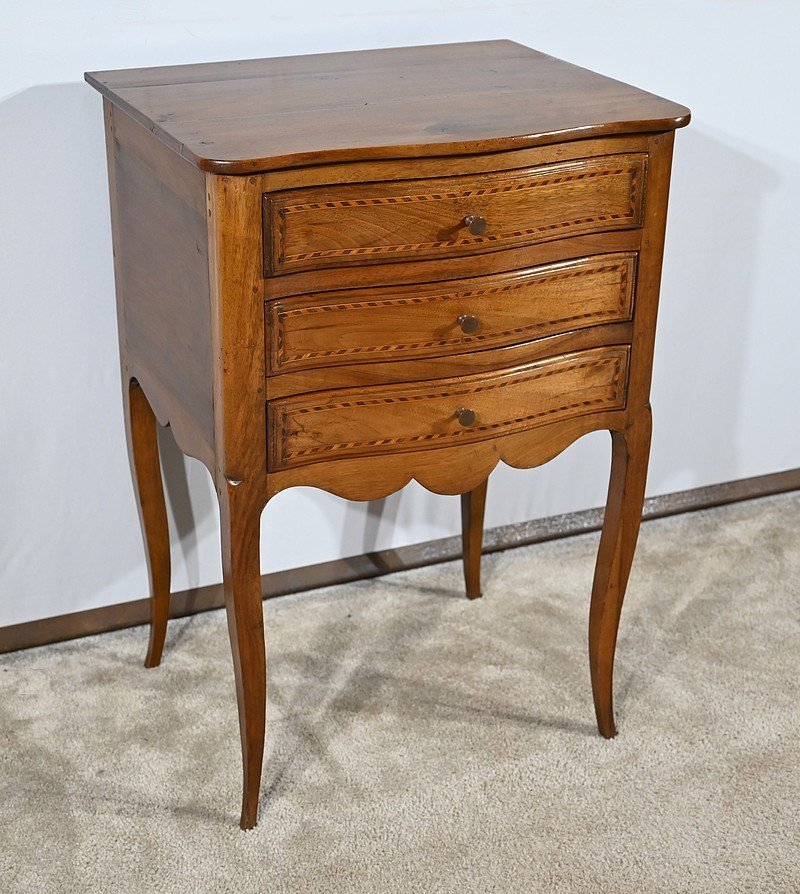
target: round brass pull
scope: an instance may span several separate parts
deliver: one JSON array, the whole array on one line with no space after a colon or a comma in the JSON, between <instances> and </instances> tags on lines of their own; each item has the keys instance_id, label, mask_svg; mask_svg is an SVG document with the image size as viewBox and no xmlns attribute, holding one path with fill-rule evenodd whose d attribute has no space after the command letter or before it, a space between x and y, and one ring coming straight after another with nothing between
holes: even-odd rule
<instances>
[{"instance_id":1,"label":"round brass pull","mask_svg":"<svg viewBox=\"0 0 800 894\"><path fill-rule=\"evenodd\" d=\"M456 410L456 416L460 424L465 427L470 426L476 421L476 413L470 409L462 407Z\"/></svg>"},{"instance_id":2,"label":"round brass pull","mask_svg":"<svg viewBox=\"0 0 800 894\"><path fill-rule=\"evenodd\" d=\"M476 214L469 214L463 218L463 222L468 228L472 235L481 235L486 232L488 225L485 218Z\"/></svg>"},{"instance_id":3,"label":"round brass pull","mask_svg":"<svg viewBox=\"0 0 800 894\"><path fill-rule=\"evenodd\" d=\"M474 333L478 327L478 320L475 316L467 314L463 314L458 317L457 321L462 331L466 334Z\"/></svg>"}]
</instances>

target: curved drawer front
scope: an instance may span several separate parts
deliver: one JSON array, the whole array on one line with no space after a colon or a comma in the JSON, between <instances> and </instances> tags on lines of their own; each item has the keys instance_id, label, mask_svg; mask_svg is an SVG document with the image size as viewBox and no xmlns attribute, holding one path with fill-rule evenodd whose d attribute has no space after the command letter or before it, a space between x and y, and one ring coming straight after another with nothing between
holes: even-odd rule
<instances>
[{"instance_id":1,"label":"curved drawer front","mask_svg":"<svg viewBox=\"0 0 800 894\"><path fill-rule=\"evenodd\" d=\"M631 319L636 253L629 252L591 257L501 274L449 282L322 294L268 302L268 374L275 374L300 369L437 355L519 343L557 333Z\"/></svg>"},{"instance_id":2,"label":"curved drawer front","mask_svg":"<svg viewBox=\"0 0 800 894\"><path fill-rule=\"evenodd\" d=\"M448 446L516 432L564 418L624 407L629 353L627 345L593 349L484 374L419 383L328 391L275 400L267 404L271 471L334 458Z\"/></svg>"},{"instance_id":3,"label":"curved drawer front","mask_svg":"<svg viewBox=\"0 0 800 894\"><path fill-rule=\"evenodd\" d=\"M647 156L643 154L627 154L565 162L520 170L422 180L369 183L292 190L265 195L266 268L269 275L317 268L465 255L593 232L640 227ZM485 232L472 234L466 220L471 216L481 217Z\"/></svg>"}]
</instances>

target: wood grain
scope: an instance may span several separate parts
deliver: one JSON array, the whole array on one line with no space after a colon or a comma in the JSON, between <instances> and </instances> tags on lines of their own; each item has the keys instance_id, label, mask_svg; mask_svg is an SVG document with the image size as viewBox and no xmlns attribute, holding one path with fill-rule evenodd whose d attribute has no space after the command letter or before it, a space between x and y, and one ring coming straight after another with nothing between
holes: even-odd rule
<instances>
[{"instance_id":1,"label":"wood grain","mask_svg":"<svg viewBox=\"0 0 800 894\"><path fill-rule=\"evenodd\" d=\"M216 359L214 389L216 432L216 460L214 477L220 504L222 531L223 584L236 683L243 766L243 784L240 826L244 830L256 826L264 746L266 703L266 660L260 584L260 516L266 502L263 307L260 264L261 229L259 200L247 179L207 176L212 311L211 335Z\"/></svg>"},{"instance_id":2,"label":"wood grain","mask_svg":"<svg viewBox=\"0 0 800 894\"><path fill-rule=\"evenodd\" d=\"M182 452L200 458L209 468L214 462L213 366L211 342L205 183L201 172L147 135L142 126L109 104L106 108L108 156L112 177L112 218L114 222L116 290L122 296L119 310L120 340L125 386L130 378L137 378L161 424L169 422Z\"/></svg>"},{"instance_id":3,"label":"wood grain","mask_svg":"<svg viewBox=\"0 0 800 894\"><path fill-rule=\"evenodd\" d=\"M411 363L404 360L377 360L367 363L350 363L298 371L267 377L266 384L268 400L298 394L331 389L457 377L481 372L490 373L502 368L525 364L538 359L546 359L600 346L630 344L634 327L632 322L597 325L491 349L466 350L462 353L453 352L437 356L415 357Z\"/></svg>"},{"instance_id":4,"label":"wood grain","mask_svg":"<svg viewBox=\"0 0 800 894\"><path fill-rule=\"evenodd\" d=\"M266 271L270 275L335 266L395 262L406 258L445 257L463 254L469 255L592 232L639 227L645 186L646 155L636 154L567 161L519 171L488 173L427 180L321 187L265 195ZM486 219L488 231L481 235L471 235L464 220L473 213Z\"/></svg>"},{"instance_id":5,"label":"wood grain","mask_svg":"<svg viewBox=\"0 0 800 894\"><path fill-rule=\"evenodd\" d=\"M337 391L294 397L271 402L268 408L268 424L271 431L271 470L343 456L355 456L463 444L511 433L572 416L624 407L629 348L623 346L596 349L486 374L430 382ZM458 408L465 408L476 417L467 425L458 419Z\"/></svg>"},{"instance_id":6,"label":"wood grain","mask_svg":"<svg viewBox=\"0 0 800 894\"><path fill-rule=\"evenodd\" d=\"M409 158L494 151L623 133L654 132L687 125L690 113L685 107L507 40L464 43L131 70L86 73L86 81L136 117L162 141L206 171L239 174L327 162L377 158Z\"/></svg>"},{"instance_id":7,"label":"wood grain","mask_svg":"<svg viewBox=\"0 0 800 894\"><path fill-rule=\"evenodd\" d=\"M268 375L340 364L396 360L474 350L528 341L557 333L628 320L632 313L635 270L634 252L591 257L500 274L420 287L389 287L342 292L302 296L267 303ZM464 332L459 318L474 317L474 330Z\"/></svg>"},{"instance_id":8,"label":"wood grain","mask_svg":"<svg viewBox=\"0 0 800 894\"><path fill-rule=\"evenodd\" d=\"M264 396L265 342L263 336L263 280L260 261L261 231L260 201L253 189L253 178L207 176L207 191L210 251L209 263L212 303L211 337L215 358L214 396L216 431L216 456L215 479L220 489L224 482L245 480L253 484L263 478L266 452Z\"/></svg>"},{"instance_id":9,"label":"wood grain","mask_svg":"<svg viewBox=\"0 0 800 894\"><path fill-rule=\"evenodd\" d=\"M641 244L641 229L591 233L547 242L497 250L481 254L418 260L411 259L386 265L378 264L325 268L266 278L264 282L265 300L361 288L419 284L424 285L434 282L445 282L526 269L559 261L576 259L597 254L638 251Z\"/></svg>"},{"instance_id":10,"label":"wood grain","mask_svg":"<svg viewBox=\"0 0 800 894\"><path fill-rule=\"evenodd\" d=\"M370 159L358 161L341 161L333 164L323 162L299 168L285 168L260 172L256 175L262 192L266 194L280 191L338 184L360 184L438 178L483 173L508 172L549 164L613 155L649 153L649 137L644 134L626 134L593 139L578 139L550 145L516 148L472 154L442 155L395 159Z\"/></svg>"},{"instance_id":11,"label":"wood grain","mask_svg":"<svg viewBox=\"0 0 800 894\"><path fill-rule=\"evenodd\" d=\"M473 489L486 479L500 462L519 469L529 469L550 461L582 436L594 431L622 429L626 422L626 410L590 413L513 433L471 443L406 452L393 451L361 457L342 457L334 460L294 466L268 475L268 492L270 497L288 488L298 486L318 487L345 499L360 501L380 499L403 488L413 479L432 493L458 495Z\"/></svg>"}]
</instances>

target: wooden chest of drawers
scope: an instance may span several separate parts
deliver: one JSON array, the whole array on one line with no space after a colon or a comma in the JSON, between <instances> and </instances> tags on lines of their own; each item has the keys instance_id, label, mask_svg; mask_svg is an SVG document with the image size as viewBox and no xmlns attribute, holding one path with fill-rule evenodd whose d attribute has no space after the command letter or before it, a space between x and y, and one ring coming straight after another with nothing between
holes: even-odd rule
<instances>
[{"instance_id":1,"label":"wooden chest of drawers","mask_svg":"<svg viewBox=\"0 0 800 894\"><path fill-rule=\"evenodd\" d=\"M526 468L544 463L589 430L609 429L613 444L611 483L590 608L589 655L596 714L601 734L613 736L612 668L620 611L638 533L650 441L649 390L674 129L690 120L686 108L507 41L488 42L88 74L86 79L104 94L121 354L128 437L151 578L152 624L147 666L159 664L169 615L169 547L155 423L170 424L180 449L206 463L220 498L224 582L238 696L244 767L243 828L256 823L265 731L265 651L260 584L259 521L267 500L290 485L312 485L354 500L379 499L415 479L437 493L461 493L467 595L480 596L479 563L487 477L499 461Z\"/></svg>"}]
</instances>

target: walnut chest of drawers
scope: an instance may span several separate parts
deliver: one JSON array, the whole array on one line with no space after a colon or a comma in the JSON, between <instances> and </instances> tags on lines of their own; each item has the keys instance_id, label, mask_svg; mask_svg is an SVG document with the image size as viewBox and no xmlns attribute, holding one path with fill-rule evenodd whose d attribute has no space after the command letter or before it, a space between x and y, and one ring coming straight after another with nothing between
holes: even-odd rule
<instances>
[{"instance_id":1,"label":"walnut chest of drawers","mask_svg":"<svg viewBox=\"0 0 800 894\"><path fill-rule=\"evenodd\" d=\"M461 494L467 596L480 596L479 567L487 477L499 461L521 468L541 465L590 430L609 430L613 441L611 481L590 606L589 659L599 732L613 736L612 667L621 607L639 528L650 442L649 391L674 130L690 120L684 107L505 40L472 43L96 73L86 79L104 95L121 356L128 439L149 564L152 612L148 667L160 662L169 611L169 543L156 437L156 423L171 425L178 447L207 465L219 494L225 595L238 696L244 775L242 828L256 823L265 733L266 677L259 548L260 513L273 494L294 485L316 486L355 501L381 498L415 479L435 493Z\"/></svg>"}]
</instances>

